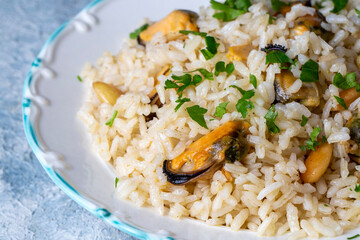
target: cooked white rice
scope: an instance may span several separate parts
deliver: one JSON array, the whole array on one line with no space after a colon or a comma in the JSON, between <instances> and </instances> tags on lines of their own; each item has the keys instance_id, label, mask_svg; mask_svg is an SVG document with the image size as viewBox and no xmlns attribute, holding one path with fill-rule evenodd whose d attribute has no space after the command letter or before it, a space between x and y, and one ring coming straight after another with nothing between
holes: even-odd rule
<instances>
[{"instance_id":1,"label":"cooked white rice","mask_svg":"<svg viewBox=\"0 0 360 240\"><path fill-rule=\"evenodd\" d=\"M353 8L360 8L360 0L350 0L346 8L338 14L331 13L334 4L330 1L325 1L320 11L326 18L327 23L323 22L322 27L333 32L334 36L328 43L311 31L300 36L290 37L290 29L297 17L315 13L314 9L300 5L294 5L285 18L279 18L270 25L268 21L270 8L264 3L253 3L248 12L229 22L222 22L212 17L214 10L209 7L201 7L197 24L200 31L216 37L219 43L218 54L207 62L198 50L205 48L204 38L190 34L187 39L168 42L159 33L144 48L134 40L126 39L119 54L114 56L107 52L98 61L95 68L88 63L81 73L86 93L84 104L78 114L85 124L92 138L93 148L103 160L112 163L119 179L116 191L119 198L128 199L139 206L153 206L158 213L177 218L189 217L203 221L211 225L227 226L234 231L249 229L263 236L281 235L290 232L289 239L298 239L308 236L312 238L337 236L359 225L360 217L360 194L354 191L355 185L359 183L360 167L350 160L342 143L350 139L349 130L344 124L359 111L360 98L353 102L347 110L336 112L330 110L337 104L333 96L338 96L340 90L331 84L334 76L338 72L344 75L350 72L360 73L355 61L360 53L360 22ZM252 99L255 108L249 112L246 119L251 125L247 139L251 147L249 154L240 162L226 163L223 168L231 174L233 181L229 181L221 170L217 171L210 179L180 186L169 184L162 170L163 161L180 155L188 145L228 121L243 119L240 113L236 111L235 104L241 96L237 90L228 86L235 85L247 90L253 88L249 81L249 73L257 76L258 86ZM274 106L279 113L276 124L281 130L279 134L269 134L264 117L275 99L274 78L281 70L279 64L265 65L266 52L259 50L270 43L281 44L288 48L287 55L291 58L297 57L298 61L292 71L295 77L299 78L302 66L310 57L319 63L323 105L323 111L315 113L298 102L278 103ZM183 96L192 99L175 112L174 110L178 96L174 89L164 90L164 84L168 77L162 75L158 78L160 85L154 86L155 76L164 65L171 64L173 73L178 75L201 67L213 72L217 61L229 62L226 55L230 46L250 44L255 48L250 52L247 62L234 62L235 70L228 78L224 72L213 81L205 80L195 87L188 87ZM299 175L307 170L304 164L306 152L300 150L299 145L309 138L310 134L316 126L321 127L329 143L334 143L333 155L328 170L316 184L302 183ZM114 106L100 102L92 88L94 81L101 81L116 86L122 93ZM205 129L189 117L186 108L196 104L207 109L205 119L209 129ZM227 112L221 119L213 117L216 106L229 100ZM151 105L147 94L155 87L163 107ZM304 84L298 79L289 89L293 94ZM105 125L116 109L118 113L111 128ZM147 123L144 117L152 112L158 116ZM310 120L303 128L300 124L303 114Z\"/></svg>"}]
</instances>

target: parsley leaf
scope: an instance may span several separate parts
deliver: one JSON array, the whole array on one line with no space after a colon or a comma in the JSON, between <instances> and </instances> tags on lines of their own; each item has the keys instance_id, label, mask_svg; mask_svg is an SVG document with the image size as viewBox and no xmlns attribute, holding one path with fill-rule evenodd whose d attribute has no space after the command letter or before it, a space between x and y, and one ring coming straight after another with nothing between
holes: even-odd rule
<instances>
[{"instance_id":1,"label":"parsley leaf","mask_svg":"<svg viewBox=\"0 0 360 240\"><path fill-rule=\"evenodd\" d=\"M165 83L165 88L164 86L165 90L167 89L173 88L177 88L181 87L174 82L170 80L166 80Z\"/></svg>"},{"instance_id":2,"label":"parsley leaf","mask_svg":"<svg viewBox=\"0 0 360 240\"><path fill-rule=\"evenodd\" d=\"M268 22L269 24L273 24L274 23L272 22L277 20L277 18L273 16L268 13L269 17Z\"/></svg>"},{"instance_id":3,"label":"parsley leaf","mask_svg":"<svg viewBox=\"0 0 360 240\"><path fill-rule=\"evenodd\" d=\"M223 102L225 103L220 103L216 108L214 115L216 117L222 118L223 116L226 112L226 108L229 102Z\"/></svg>"},{"instance_id":4,"label":"parsley leaf","mask_svg":"<svg viewBox=\"0 0 360 240\"><path fill-rule=\"evenodd\" d=\"M215 68L215 75L217 76L222 72L226 72L228 77L235 69L235 68L233 64L234 63L230 63L225 66L225 62L221 61L220 61L216 63Z\"/></svg>"},{"instance_id":5,"label":"parsley leaf","mask_svg":"<svg viewBox=\"0 0 360 240\"><path fill-rule=\"evenodd\" d=\"M197 71L201 73L204 77L204 79L213 80L214 80L213 74L214 73L210 72L204 68L200 68L196 69L192 71L186 72L187 73L192 73Z\"/></svg>"},{"instance_id":6,"label":"parsley leaf","mask_svg":"<svg viewBox=\"0 0 360 240\"><path fill-rule=\"evenodd\" d=\"M215 38L211 36L206 36L205 39L206 49L202 49L200 50L206 60L208 60L214 57L217 53L217 49L220 44L216 42Z\"/></svg>"},{"instance_id":7,"label":"parsley leaf","mask_svg":"<svg viewBox=\"0 0 360 240\"><path fill-rule=\"evenodd\" d=\"M305 126L308 121L309 120L306 116L302 115L302 119L301 124L302 127Z\"/></svg>"},{"instance_id":8,"label":"parsley leaf","mask_svg":"<svg viewBox=\"0 0 360 240\"><path fill-rule=\"evenodd\" d=\"M110 127L112 127L114 121L118 113L118 112L116 109L111 119L108 120L105 124L109 126Z\"/></svg>"},{"instance_id":9,"label":"parsley leaf","mask_svg":"<svg viewBox=\"0 0 360 240\"><path fill-rule=\"evenodd\" d=\"M279 0L271 0L271 5L273 9L275 12L279 12L280 10L283 6L287 6L287 4L286 3Z\"/></svg>"},{"instance_id":10,"label":"parsley leaf","mask_svg":"<svg viewBox=\"0 0 360 240\"><path fill-rule=\"evenodd\" d=\"M219 10L220 12L214 14L213 17L224 21L230 21L248 11L248 9L251 5L251 4L250 0L227 0L223 3L218 2L213 0L210 0L211 6L214 10Z\"/></svg>"},{"instance_id":11,"label":"parsley leaf","mask_svg":"<svg viewBox=\"0 0 360 240\"><path fill-rule=\"evenodd\" d=\"M249 100L250 101L246 101L246 100L242 98L240 99L239 99L236 105L236 108L238 112L240 112L243 118L246 118L248 108L250 110L252 110L254 107L253 103Z\"/></svg>"},{"instance_id":12,"label":"parsley leaf","mask_svg":"<svg viewBox=\"0 0 360 240\"><path fill-rule=\"evenodd\" d=\"M196 35L203 37L206 37L207 35L208 34L204 32L200 32L185 30L180 30L179 33L187 35L191 34Z\"/></svg>"},{"instance_id":13,"label":"parsley leaf","mask_svg":"<svg viewBox=\"0 0 360 240\"><path fill-rule=\"evenodd\" d=\"M360 192L360 184L355 185L355 189L354 187L355 192Z\"/></svg>"},{"instance_id":14,"label":"parsley leaf","mask_svg":"<svg viewBox=\"0 0 360 240\"><path fill-rule=\"evenodd\" d=\"M334 97L338 103L339 104L345 109L349 109L348 108L346 105L345 101L341 98L337 96L334 96Z\"/></svg>"},{"instance_id":15,"label":"parsley leaf","mask_svg":"<svg viewBox=\"0 0 360 240\"><path fill-rule=\"evenodd\" d=\"M360 17L360 10L359 10L355 8L355 12L357 13L358 17L359 19Z\"/></svg>"},{"instance_id":16,"label":"parsley leaf","mask_svg":"<svg viewBox=\"0 0 360 240\"><path fill-rule=\"evenodd\" d=\"M283 51L279 50L273 50L269 52L268 51L266 58L266 64L279 63L281 64L281 68L284 68L284 64L286 63L290 63L292 66L295 62L288 57Z\"/></svg>"},{"instance_id":17,"label":"parsley leaf","mask_svg":"<svg viewBox=\"0 0 360 240\"><path fill-rule=\"evenodd\" d=\"M221 72L225 72L226 71L225 62L221 61L220 61L216 63L215 68L215 75L218 76Z\"/></svg>"},{"instance_id":18,"label":"parsley leaf","mask_svg":"<svg viewBox=\"0 0 360 240\"><path fill-rule=\"evenodd\" d=\"M341 10L345 8L348 2L348 0L332 0L332 1L334 5L334 9L332 10L331 11L331 12L336 13L340 12Z\"/></svg>"},{"instance_id":19,"label":"parsley leaf","mask_svg":"<svg viewBox=\"0 0 360 240\"><path fill-rule=\"evenodd\" d=\"M360 234L357 234L351 237L346 238L349 240L350 240L360 237Z\"/></svg>"},{"instance_id":20,"label":"parsley leaf","mask_svg":"<svg viewBox=\"0 0 360 240\"><path fill-rule=\"evenodd\" d=\"M115 179L115 187L116 189L119 181L118 177L117 176Z\"/></svg>"},{"instance_id":21,"label":"parsley leaf","mask_svg":"<svg viewBox=\"0 0 360 240\"><path fill-rule=\"evenodd\" d=\"M317 142L316 140L321 131L321 128L319 127L315 127L311 133L310 135L310 139L305 142L305 145L301 146L300 147L302 151L306 151L304 150L309 149L315 151L315 147L320 145L320 142Z\"/></svg>"},{"instance_id":22,"label":"parsley leaf","mask_svg":"<svg viewBox=\"0 0 360 240\"><path fill-rule=\"evenodd\" d=\"M180 107L186 102L190 102L190 99L188 98L182 98L180 97L174 102L178 103L176 107L175 108L175 112L177 112Z\"/></svg>"},{"instance_id":23,"label":"parsley leaf","mask_svg":"<svg viewBox=\"0 0 360 240\"><path fill-rule=\"evenodd\" d=\"M230 63L226 65L226 70L225 71L227 72L227 76L229 76L235 69L234 64L232 63Z\"/></svg>"},{"instance_id":24,"label":"parsley leaf","mask_svg":"<svg viewBox=\"0 0 360 240\"><path fill-rule=\"evenodd\" d=\"M324 204L325 208L326 207L330 206L328 204Z\"/></svg>"},{"instance_id":25,"label":"parsley leaf","mask_svg":"<svg viewBox=\"0 0 360 240\"><path fill-rule=\"evenodd\" d=\"M240 91L241 95L242 93L242 98L237 101L236 107L237 111L241 113L242 117L245 118L247 114L247 109L251 110L254 108L254 104L249 100L250 101L246 101L255 95L255 91L254 90L250 90L246 91L239 87L234 85L232 85L229 87L235 88Z\"/></svg>"},{"instance_id":26,"label":"parsley leaf","mask_svg":"<svg viewBox=\"0 0 360 240\"><path fill-rule=\"evenodd\" d=\"M257 79L255 75L251 74L250 75L250 82L254 87L256 90L257 86Z\"/></svg>"},{"instance_id":27,"label":"parsley leaf","mask_svg":"<svg viewBox=\"0 0 360 240\"><path fill-rule=\"evenodd\" d=\"M278 112L275 111L275 109L274 105L272 105L264 117L266 121L266 124L268 128L268 131L277 134L275 133L279 133L280 131L279 127L275 124L275 121L278 115Z\"/></svg>"},{"instance_id":28,"label":"parsley leaf","mask_svg":"<svg viewBox=\"0 0 360 240\"><path fill-rule=\"evenodd\" d=\"M201 82L202 81L202 77L199 75L197 74L193 76L193 80L191 84L195 86ZM213 79L208 79L211 80Z\"/></svg>"},{"instance_id":29,"label":"parsley leaf","mask_svg":"<svg viewBox=\"0 0 360 240\"><path fill-rule=\"evenodd\" d=\"M142 32L148 28L149 24L145 24L143 25L134 31L135 32L130 33L129 37L132 39L136 39L140 34Z\"/></svg>"},{"instance_id":30,"label":"parsley leaf","mask_svg":"<svg viewBox=\"0 0 360 240\"><path fill-rule=\"evenodd\" d=\"M204 115L208 110L197 105L194 105L194 106L186 108L187 111L190 117L201 126L207 129L208 129L207 125L204 118Z\"/></svg>"},{"instance_id":31,"label":"parsley leaf","mask_svg":"<svg viewBox=\"0 0 360 240\"><path fill-rule=\"evenodd\" d=\"M344 90L355 87L355 86L359 85L356 81L356 76L355 72L353 72L345 75L345 77L342 76L341 73L336 73L333 79L333 84L337 87Z\"/></svg>"},{"instance_id":32,"label":"parsley leaf","mask_svg":"<svg viewBox=\"0 0 360 240\"><path fill-rule=\"evenodd\" d=\"M82 82L83 80L78 74L77 78L79 82Z\"/></svg>"},{"instance_id":33,"label":"parsley leaf","mask_svg":"<svg viewBox=\"0 0 360 240\"><path fill-rule=\"evenodd\" d=\"M311 59L309 59L302 67L301 73L300 76L300 80L304 82L318 82L319 80L319 64Z\"/></svg>"}]
</instances>

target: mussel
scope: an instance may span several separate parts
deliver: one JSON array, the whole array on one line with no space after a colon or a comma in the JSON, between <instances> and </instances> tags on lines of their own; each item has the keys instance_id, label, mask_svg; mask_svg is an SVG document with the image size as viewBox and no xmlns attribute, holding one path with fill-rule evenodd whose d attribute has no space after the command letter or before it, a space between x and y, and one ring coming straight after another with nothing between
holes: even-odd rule
<instances>
[{"instance_id":1,"label":"mussel","mask_svg":"<svg viewBox=\"0 0 360 240\"><path fill-rule=\"evenodd\" d=\"M229 49L229 51L226 56L231 61L242 61L246 62L249 54L253 48L251 45L238 45L236 46L231 46Z\"/></svg>"},{"instance_id":2,"label":"mussel","mask_svg":"<svg viewBox=\"0 0 360 240\"><path fill-rule=\"evenodd\" d=\"M356 117L351 118L346 125L349 128L350 132L350 141L349 139L347 146L346 144L346 149L350 158L354 161L360 164L360 118Z\"/></svg>"},{"instance_id":3,"label":"mussel","mask_svg":"<svg viewBox=\"0 0 360 240\"><path fill-rule=\"evenodd\" d=\"M168 41L176 40L177 39L186 38L186 35L180 34L179 31L181 30L198 31L198 28L196 22L199 16L194 12L187 10L175 10L161 20L151 25L144 31L139 35L138 41L143 44L149 42L157 32L162 32Z\"/></svg>"},{"instance_id":4,"label":"mussel","mask_svg":"<svg viewBox=\"0 0 360 240\"><path fill-rule=\"evenodd\" d=\"M277 102L285 103L293 101L297 101L308 107L317 107L320 103L320 96L318 87L316 83L302 83L303 85L298 92L294 93L289 93L289 88L293 85L296 80L291 71L287 70L282 70L281 73L276 75L274 84L275 88L275 98Z\"/></svg>"},{"instance_id":5,"label":"mussel","mask_svg":"<svg viewBox=\"0 0 360 240\"><path fill-rule=\"evenodd\" d=\"M122 93L114 86L110 84L108 84L104 82L93 82L92 86L94 90L94 91L101 102L111 104L109 105L114 105Z\"/></svg>"},{"instance_id":6,"label":"mussel","mask_svg":"<svg viewBox=\"0 0 360 240\"><path fill-rule=\"evenodd\" d=\"M339 95L341 99L343 99L346 105L347 106L348 106L353 102L360 97L360 92L356 91L355 87L352 88L340 91ZM346 110L339 104L333 108L332 107L332 111L337 111Z\"/></svg>"},{"instance_id":7,"label":"mussel","mask_svg":"<svg viewBox=\"0 0 360 240\"><path fill-rule=\"evenodd\" d=\"M212 176L215 171L221 168L226 160L232 162L239 161L245 157L249 150L249 146L245 136L248 134L249 123L242 121L229 121L196 141L189 145L184 152L172 160L165 160L163 163L163 172L167 177L168 182L178 185L188 183L200 179L204 179Z\"/></svg>"}]
</instances>

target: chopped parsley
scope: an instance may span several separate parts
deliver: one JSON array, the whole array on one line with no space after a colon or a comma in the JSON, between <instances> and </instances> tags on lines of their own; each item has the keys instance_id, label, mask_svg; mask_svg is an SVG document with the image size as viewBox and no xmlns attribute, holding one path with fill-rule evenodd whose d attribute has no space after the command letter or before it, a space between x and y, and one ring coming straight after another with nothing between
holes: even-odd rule
<instances>
[{"instance_id":1,"label":"chopped parsley","mask_svg":"<svg viewBox=\"0 0 360 240\"><path fill-rule=\"evenodd\" d=\"M226 112L226 108L229 102L223 102L225 103L220 103L216 108L214 115L216 117L222 118L223 116Z\"/></svg>"},{"instance_id":2,"label":"chopped parsley","mask_svg":"<svg viewBox=\"0 0 360 240\"><path fill-rule=\"evenodd\" d=\"M213 80L214 80L213 74L214 73L210 72L204 68L200 68L196 69L192 71L186 72L187 73L192 73L197 71L201 73L203 75L204 79Z\"/></svg>"},{"instance_id":3,"label":"chopped parsley","mask_svg":"<svg viewBox=\"0 0 360 240\"><path fill-rule=\"evenodd\" d=\"M235 69L233 63L230 63L225 66L225 62L221 61L220 61L216 63L215 68L215 75L217 76L222 72L226 72L228 77Z\"/></svg>"},{"instance_id":4,"label":"chopped parsley","mask_svg":"<svg viewBox=\"0 0 360 240\"><path fill-rule=\"evenodd\" d=\"M250 82L254 87L256 90L257 86L257 79L255 75L251 74L250 75Z\"/></svg>"},{"instance_id":5,"label":"chopped parsley","mask_svg":"<svg viewBox=\"0 0 360 240\"><path fill-rule=\"evenodd\" d=\"M240 112L243 118L246 118L247 113L248 109L251 110L254 108L254 105L249 99L255 95L255 91L254 90L250 90L246 91L239 87L234 85L232 85L229 87L235 88L240 91L241 95L242 93L242 98L237 101L236 108L238 112Z\"/></svg>"},{"instance_id":6,"label":"chopped parsley","mask_svg":"<svg viewBox=\"0 0 360 240\"><path fill-rule=\"evenodd\" d=\"M300 80L304 82L318 82L319 80L319 64L311 59L309 59L302 67L301 73L300 76Z\"/></svg>"},{"instance_id":7,"label":"chopped parsley","mask_svg":"<svg viewBox=\"0 0 360 240\"><path fill-rule=\"evenodd\" d=\"M358 17L359 19L360 17L360 10L359 10L355 8L355 12L357 13Z\"/></svg>"},{"instance_id":8,"label":"chopped parsley","mask_svg":"<svg viewBox=\"0 0 360 240\"><path fill-rule=\"evenodd\" d=\"M349 109L348 108L344 100L341 98L337 96L334 96L334 97L338 103L339 104L345 109Z\"/></svg>"},{"instance_id":9,"label":"chopped parsley","mask_svg":"<svg viewBox=\"0 0 360 240\"><path fill-rule=\"evenodd\" d=\"M217 49L220 44L216 42L215 38L211 36L206 36L205 39L206 49L202 49L200 50L206 60L208 60L214 57L217 53Z\"/></svg>"},{"instance_id":10,"label":"chopped parsley","mask_svg":"<svg viewBox=\"0 0 360 240\"><path fill-rule=\"evenodd\" d=\"M176 107L175 108L175 112L177 112L180 107L186 102L190 102L190 99L188 98L182 98L180 97L174 102L178 103Z\"/></svg>"},{"instance_id":11,"label":"chopped parsley","mask_svg":"<svg viewBox=\"0 0 360 240\"><path fill-rule=\"evenodd\" d=\"M215 38L211 36L208 36L207 33L203 32L187 31L183 30L179 31L179 32L186 35L191 34L198 35L204 38L205 40L206 48L200 50L206 60L208 60L214 57L217 53L217 49L220 44L216 42Z\"/></svg>"},{"instance_id":12,"label":"chopped parsley","mask_svg":"<svg viewBox=\"0 0 360 240\"><path fill-rule=\"evenodd\" d=\"M268 22L269 24L273 24L273 21L276 21L276 17L273 16L268 13L269 17Z\"/></svg>"},{"instance_id":13,"label":"chopped parsley","mask_svg":"<svg viewBox=\"0 0 360 240\"><path fill-rule=\"evenodd\" d=\"M303 114L302 117L301 126L305 126L309 119L305 116Z\"/></svg>"},{"instance_id":14,"label":"chopped parsley","mask_svg":"<svg viewBox=\"0 0 360 240\"><path fill-rule=\"evenodd\" d=\"M357 234L351 237L346 238L349 240L350 240L360 237L360 234Z\"/></svg>"},{"instance_id":15,"label":"chopped parsley","mask_svg":"<svg viewBox=\"0 0 360 240\"><path fill-rule=\"evenodd\" d=\"M115 110L111 119L108 120L105 124L109 126L110 127L112 127L114 121L118 113L118 112L119 111Z\"/></svg>"},{"instance_id":16,"label":"chopped parsley","mask_svg":"<svg viewBox=\"0 0 360 240\"><path fill-rule=\"evenodd\" d=\"M211 7L215 10L219 10L220 12L215 13L213 16L214 18L219 19L225 21L230 21L243 14L248 11L248 9L251 5L251 1L249 0L227 0L223 3L218 2L213 0L210 1Z\"/></svg>"},{"instance_id":17,"label":"chopped parsley","mask_svg":"<svg viewBox=\"0 0 360 240\"><path fill-rule=\"evenodd\" d=\"M185 30L180 30L179 32L182 34L188 35L190 34L197 35L202 37L206 37L207 35L208 34L204 32L200 32Z\"/></svg>"},{"instance_id":18,"label":"chopped parsley","mask_svg":"<svg viewBox=\"0 0 360 240\"><path fill-rule=\"evenodd\" d=\"M287 56L282 50L272 50L267 52L266 60L266 64L280 63L281 65L281 69L285 69L289 68L285 66L286 63L290 63L290 65L296 64L295 63L295 61L294 61Z\"/></svg>"},{"instance_id":19,"label":"chopped parsley","mask_svg":"<svg viewBox=\"0 0 360 240\"><path fill-rule=\"evenodd\" d=\"M354 187L355 192L360 192L360 184L355 185L355 189Z\"/></svg>"},{"instance_id":20,"label":"chopped parsley","mask_svg":"<svg viewBox=\"0 0 360 240\"><path fill-rule=\"evenodd\" d=\"M149 24L148 25L147 23L143 25L134 31L135 32L130 33L129 37L132 39L136 39L141 33L142 32L146 30L148 28Z\"/></svg>"},{"instance_id":21,"label":"chopped parsley","mask_svg":"<svg viewBox=\"0 0 360 240\"><path fill-rule=\"evenodd\" d=\"M332 1L334 5L334 9L332 10L330 11L334 13L339 13L341 10L345 8L348 2L348 0L332 0Z\"/></svg>"},{"instance_id":22,"label":"chopped parsley","mask_svg":"<svg viewBox=\"0 0 360 240\"><path fill-rule=\"evenodd\" d=\"M321 143L317 141L317 138L321 131L321 128L319 127L315 127L311 133L310 135L310 139L305 142L305 145L301 145L300 148L302 151L306 151L306 149L309 149L315 151L315 147L319 146L320 144Z\"/></svg>"},{"instance_id":23,"label":"chopped parsley","mask_svg":"<svg viewBox=\"0 0 360 240\"><path fill-rule=\"evenodd\" d=\"M77 78L79 82L83 82L83 80L78 74Z\"/></svg>"},{"instance_id":24,"label":"chopped parsley","mask_svg":"<svg viewBox=\"0 0 360 240\"><path fill-rule=\"evenodd\" d=\"M193 76L189 74L186 74L181 76L173 75L171 76L174 81L168 80L165 81L165 89L176 88L178 89L177 92L181 97L183 92L187 87L193 85L195 86L202 81L202 77L199 75L195 75ZM178 85L181 84L183 85Z\"/></svg>"},{"instance_id":25,"label":"chopped parsley","mask_svg":"<svg viewBox=\"0 0 360 240\"><path fill-rule=\"evenodd\" d=\"M208 110L197 105L194 105L194 106L186 108L187 111L192 120L193 120L199 124L201 126L207 129L208 129L207 125L204 118L204 115Z\"/></svg>"},{"instance_id":26,"label":"chopped parsley","mask_svg":"<svg viewBox=\"0 0 360 240\"><path fill-rule=\"evenodd\" d=\"M356 82L356 76L355 72L353 72L345 75L345 77L340 73L336 73L333 79L333 84L337 87L344 90L351 88L356 87L356 89L359 89L360 85Z\"/></svg>"},{"instance_id":27,"label":"chopped parsley","mask_svg":"<svg viewBox=\"0 0 360 240\"><path fill-rule=\"evenodd\" d=\"M278 112L275 111L275 109L274 105L272 105L264 117L265 118L267 127L269 132L275 133L275 134L280 132L280 131L279 127L275 124L275 121L278 115Z\"/></svg>"},{"instance_id":28,"label":"chopped parsley","mask_svg":"<svg viewBox=\"0 0 360 240\"><path fill-rule=\"evenodd\" d=\"M325 208L326 207L330 206L328 204L324 204Z\"/></svg>"},{"instance_id":29,"label":"chopped parsley","mask_svg":"<svg viewBox=\"0 0 360 240\"><path fill-rule=\"evenodd\" d=\"M275 12L279 12L283 6L287 6L288 4L282 1L278 0L271 0L271 5L272 7Z\"/></svg>"},{"instance_id":30,"label":"chopped parsley","mask_svg":"<svg viewBox=\"0 0 360 240\"><path fill-rule=\"evenodd\" d=\"M118 177L117 176L115 179L115 187L116 189L119 181Z\"/></svg>"}]
</instances>

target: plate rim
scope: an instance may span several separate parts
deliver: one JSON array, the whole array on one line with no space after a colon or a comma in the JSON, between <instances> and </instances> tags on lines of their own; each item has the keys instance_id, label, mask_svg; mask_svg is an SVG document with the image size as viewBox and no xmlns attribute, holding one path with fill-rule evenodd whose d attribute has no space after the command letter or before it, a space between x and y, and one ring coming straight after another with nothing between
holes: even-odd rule
<instances>
[{"instance_id":1,"label":"plate rim","mask_svg":"<svg viewBox=\"0 0 360 240\"><path fill-rule=\"evenodd\" d=\"M147 232L139 228L120 220L108 210L95 201L80 193L58 173L54 167L50 165L44 160L44 156L46 153L45 147L40 143L41 136L37 133L31 120L31 117L37 117L39 111L31 112L29 107L37 107L35 102L30 99L26 94L29 92L32 85L33 76L41 65L43 56L45 53L59 38L74 20L74 16L70 20L66 21L52 32L31 64L30 69L25 78L23 87L22 100L22 114L23 126L28 144L43 168L53 182L67 195L78 204L97 217L119 230L139 239L164 240L175 240L174 238L167 236L161 236L157 234ZM112 1L110 0L93 0L82 9L75 16L85 11L92 9L102 3Z\"/></svg>"}]
</instances>

